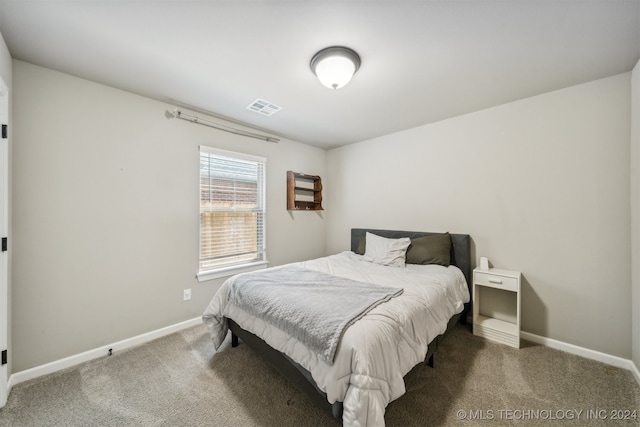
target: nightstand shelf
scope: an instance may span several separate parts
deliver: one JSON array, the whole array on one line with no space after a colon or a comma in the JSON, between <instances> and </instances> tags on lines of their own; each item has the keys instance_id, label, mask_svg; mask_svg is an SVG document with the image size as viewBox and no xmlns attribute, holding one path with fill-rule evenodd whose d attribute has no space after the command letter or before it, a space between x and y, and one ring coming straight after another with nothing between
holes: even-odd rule
<instances>
[{"instance_id":1,"label":"nightstand shelf","mask_svg":"<svg viewBox=\"0 0 640 427\"><path fill-rule=\"evenodd\" d=\"M520 346L520 272L497 269L481 270L476 268L473 272L473 334L479 336L517 348Z\"/></svg>"}]
</instances>

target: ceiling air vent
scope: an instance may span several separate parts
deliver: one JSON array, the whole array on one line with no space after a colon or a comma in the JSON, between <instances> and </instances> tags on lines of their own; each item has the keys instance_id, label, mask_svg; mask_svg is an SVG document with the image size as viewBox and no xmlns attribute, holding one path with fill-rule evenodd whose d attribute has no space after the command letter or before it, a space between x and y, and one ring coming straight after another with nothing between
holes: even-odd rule
<instances>
[{"instance_id":1,"label":"ceiling air vent","mask_svg":"<svg viewBox=\"0 0 640 427\"><path fill-rule=\"evenodd\" d=\"M262 99L258 98L248 106L246 107L247 109L258 113L267 116L271 116L283 108Z\"/></svg>"}]
</instances>

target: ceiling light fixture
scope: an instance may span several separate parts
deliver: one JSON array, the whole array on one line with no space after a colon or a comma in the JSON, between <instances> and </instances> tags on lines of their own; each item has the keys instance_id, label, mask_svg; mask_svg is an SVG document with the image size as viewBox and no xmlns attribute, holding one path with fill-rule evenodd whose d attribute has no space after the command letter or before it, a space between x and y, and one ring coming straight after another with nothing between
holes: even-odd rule
<instances>
[{"instance_id":1,"label":"ceiling light fixture","mask_svg":"<svg viewBox=\"0 0 640 427\"><path fill-rule=\"evenodd\" d=\"M311 69L323 85L331 89L337 89L346 85L351 79L360 66L361 62L359 55L351 49L341 46L332 46L321 50L314 55L310 64Z\"/></svg>"}]
</instances>

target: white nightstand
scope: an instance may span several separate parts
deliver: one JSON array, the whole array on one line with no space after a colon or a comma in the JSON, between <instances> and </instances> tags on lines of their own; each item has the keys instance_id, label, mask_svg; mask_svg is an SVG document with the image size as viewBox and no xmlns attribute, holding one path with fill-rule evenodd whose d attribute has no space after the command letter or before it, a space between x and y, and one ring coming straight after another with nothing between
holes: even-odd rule
<instances>
[{"instance_id":1,"label":"white nightstand","mask_svg":"<svg viewBox=\"0 0 640 427\"><path fill-rule=\"evenodd\" d=\"M499 269L482 270L477 268L473 270L473 334L517 348L520 346L520 286L521 276L520 272Z\"/></svg>"}]
</instances>

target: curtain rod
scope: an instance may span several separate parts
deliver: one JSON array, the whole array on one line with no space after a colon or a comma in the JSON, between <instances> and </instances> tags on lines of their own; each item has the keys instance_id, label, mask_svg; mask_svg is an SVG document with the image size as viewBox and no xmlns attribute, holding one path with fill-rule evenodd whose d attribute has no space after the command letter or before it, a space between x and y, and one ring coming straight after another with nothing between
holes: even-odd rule
<instances>
[{"instance_id":1,"label":"curtain rod","mask_svg":"<svg viewBox=\"0 0 640 427\"><path fill-rule=\"evenodd\" d=\"M176 108L173 113L175 117L184 120L194 123L200 124L214 128L220 130L240 135L263 140L268 142L272 142L276 143L280 141L279 138L263 135L235 128L214 122L194 116L189 115L185 114Z\"/></svg>"}]
</instances>

